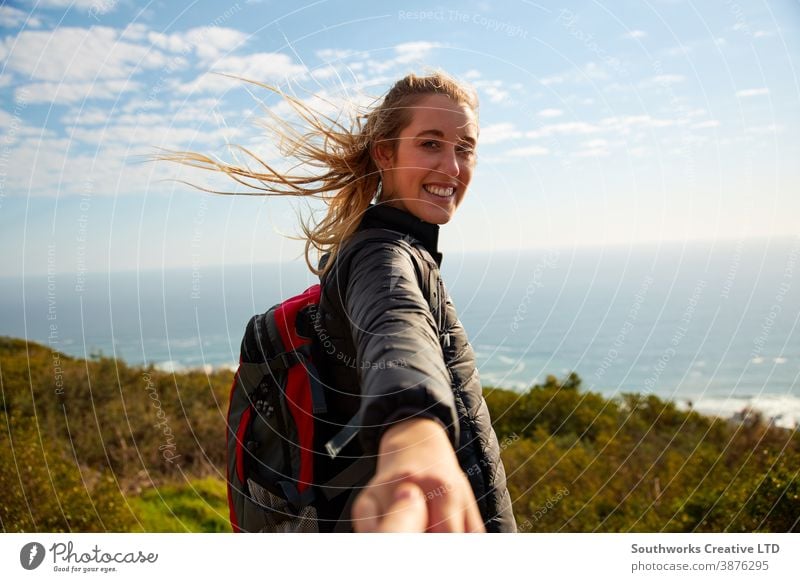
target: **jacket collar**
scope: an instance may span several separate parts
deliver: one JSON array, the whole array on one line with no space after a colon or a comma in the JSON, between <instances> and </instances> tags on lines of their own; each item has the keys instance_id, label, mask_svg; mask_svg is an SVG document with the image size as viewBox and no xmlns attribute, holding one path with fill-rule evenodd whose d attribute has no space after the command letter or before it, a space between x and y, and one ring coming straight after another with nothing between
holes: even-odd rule
<instances>
[{"instance_id":1,"label":"jacket collar","mask_svg":"<svg viewBox=\"0 0 800 582\"><path fill-rule=\"evenodd\" d=\"M438 266L441 266L442 255L438 250L439 225L425 222L409 213L386 204L370 204L363 217L358 230L369 228L382 228L408 234L417 239L429 252L435 260Z\"/></svg>"}]
</instances>

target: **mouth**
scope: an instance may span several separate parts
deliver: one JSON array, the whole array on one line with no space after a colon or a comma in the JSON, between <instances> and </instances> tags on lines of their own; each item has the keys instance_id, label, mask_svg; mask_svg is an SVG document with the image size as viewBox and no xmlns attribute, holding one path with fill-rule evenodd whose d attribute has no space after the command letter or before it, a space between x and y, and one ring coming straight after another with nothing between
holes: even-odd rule
<instances>
[{"instance_id":1,"label":"mouth","mask_svg":"<svg viewBox=\"0 0 800 582\"><path fill-rule=\"evenodd\" d=\"M454 196L456 189L453 185L445 185L427 184L423 185L423 189L428 193L437 197L446 199Z\"/></svg>"}]
</instances>

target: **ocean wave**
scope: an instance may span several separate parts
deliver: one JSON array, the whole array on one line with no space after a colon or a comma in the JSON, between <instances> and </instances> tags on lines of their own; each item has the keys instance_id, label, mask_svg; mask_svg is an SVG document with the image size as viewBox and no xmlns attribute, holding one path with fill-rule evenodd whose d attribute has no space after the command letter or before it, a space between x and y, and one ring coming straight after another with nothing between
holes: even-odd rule
<instances>
[{"instance_id":1,"label":"ocean wave","mask_svg":"<svg viewBox=\"0 0 800 582\"><path fill-rule=\"evenodd\" d=\"M180 373L184 372L188 370L187 366L177 361L173 360L168 360L161 362L155 363L153 366L156 370L167 373Z\"/></svg>"},{"instance_id":2,"label":"ocean wave","mask_svg":"<svg viewBox=\"0 0 800 582\"><path fill-rule=\"evenodd\" d=\"M753 397L734 397L726 398L716 397L702 398L691 401L693 409L703 414L732 419L738 418L744 410L748 409L762 413L767 420L777 426L792 429L800 424L800 397L792 395L778 394L767 394ZM686 398L676 401L680 409L687 410L690 406Z\"/></svg>"},{"instance_id":3,"label":"ocean wave","mask_svg":"<svg viewBox=\"0 0 800 582\"><path fill-rule=\"evenodd\" d=\"M486 373L480 372L480 379L483 386L491 386L518 391L522 391L526 390L531 386L531 382L528 381L516 380L509 378L507 373Z\"/></svg>"},{"instance_id":4,"label":"ocean wave","mask_svg":"<svg viewBox=\"0 0 800 582\"><path fill-rule=\"evenodd\" d=\"M175 360L168 360L153 364L154 368L162 372L169 373L183 373L200 371L209 374L222 371L236 372L238 368L238 364L232 363L214 365L209 363L198 365L187 365Z\"/></svg>"},{"instance_id":5,"label":"ocean wave","mask_svg":"<svg viewBox=\"0 0 800 582\"><path fill-rule=\"evenodd\" d=\"M783 364L787 362L787 358L782 356L775 356L777 357L768 358L775 364ZM755 364L761 364L765 362L767 358L760 356L756 356L750 359L750 363Z\"/></svg>"},{"instance_id":6,"label":"ocean wave","mask_svg":"<svg viewBox=\"0 0 800 582\"><path fill-rule=\"evenodd\" d=\"M512 346L481 343L474 343L473 346L474 348L482 351L499 352L514 352L518 349Z\"/></svg>"}]
</instances>

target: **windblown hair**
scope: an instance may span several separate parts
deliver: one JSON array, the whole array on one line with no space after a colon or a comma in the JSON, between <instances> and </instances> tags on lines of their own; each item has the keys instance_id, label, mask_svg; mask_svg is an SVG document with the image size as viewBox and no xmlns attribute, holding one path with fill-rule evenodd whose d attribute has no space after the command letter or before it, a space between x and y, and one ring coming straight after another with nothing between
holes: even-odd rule
<instances>
[{"instance_id":1,"label":"windblown hair","mask_svg":"<svg viewBox=\"0 0 800 582\"><path fill-rule=\"evenodd\" d=\"M241 79L276 93L284 99L307 125L309 131L303 132L270 110L272 124L265 125L278 139L279 150L284 157L298 161L289 172L279 172L243 146L234 146L256 161L261 171L218 161L202 154L188 151L169 151L155 155L153 159L177 162L193 167L222 172L238 182L256 190L245 194L307 196L324 199L328 207L325 217L316 225L301 224L304 235L306 264L314 274L321 275L331 266L340 246L354 232L380 186L380 172L373 158L373 148L380 142L389 142L393 152L400 132L411 123L414 105L421 99L432 94L446 95L459 104L467 106L477 115L478 101L475 91L442 71L436 71L424 77L410 74L396 82L384 97L382 102L365 113L352 116L348 127L321 113L294 97L275 87L246 79ZM323 268L317 268L310 256L313 247L319 256L327 251L330 255ZM198 187L198 189L220 194L234 194ZM293 173L298 166L303 172Z\"/></svg>"}]
</instances>

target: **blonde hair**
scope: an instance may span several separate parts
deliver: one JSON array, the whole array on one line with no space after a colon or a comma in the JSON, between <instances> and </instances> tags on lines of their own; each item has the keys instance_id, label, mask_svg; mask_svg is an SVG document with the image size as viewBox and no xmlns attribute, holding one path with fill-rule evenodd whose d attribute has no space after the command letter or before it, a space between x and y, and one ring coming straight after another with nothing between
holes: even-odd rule
<instances>
[{"instance_id":1,"label":"blonde hair","mask_svg":"<svg viewBox=\"0 0 800 582\"><path fill-rule=\"evenodd\" d=\"M246 148L235 146L255 160L264 170L259 171L218 161L199 153L184 151L171 151L153 156L154 159L176 162L203 169L222 172L237 181L266 195L310 196L323 199L329 207L325 216L315 227L301 222L305 243L305 260L310 270L319 277L331 266L341 245L355 230L377 191L381 180L379 170L372 157L373 146L387 140L394 151L399 133L412 122L413 107L420 99L432 94L446 95L459 104L468 106L477 116L478 100L475 91L442 71L435 71L424 76L410 74L397 81L385 95L382 102L364 114L354 116L348 128L275 87L246 79L241 79L274 92L283 98L309 127L305 134L270 111L274 126L266 126L279 137L279 148L285 157L297 160L293 168L318 169L318 172L294 173L277 171ZM312 263L309 257L312 247L320 254L327 252L330 256L321 270ZM200 190L221 194L231 194L195 186Z\"/></svg>"}]
</instances>

